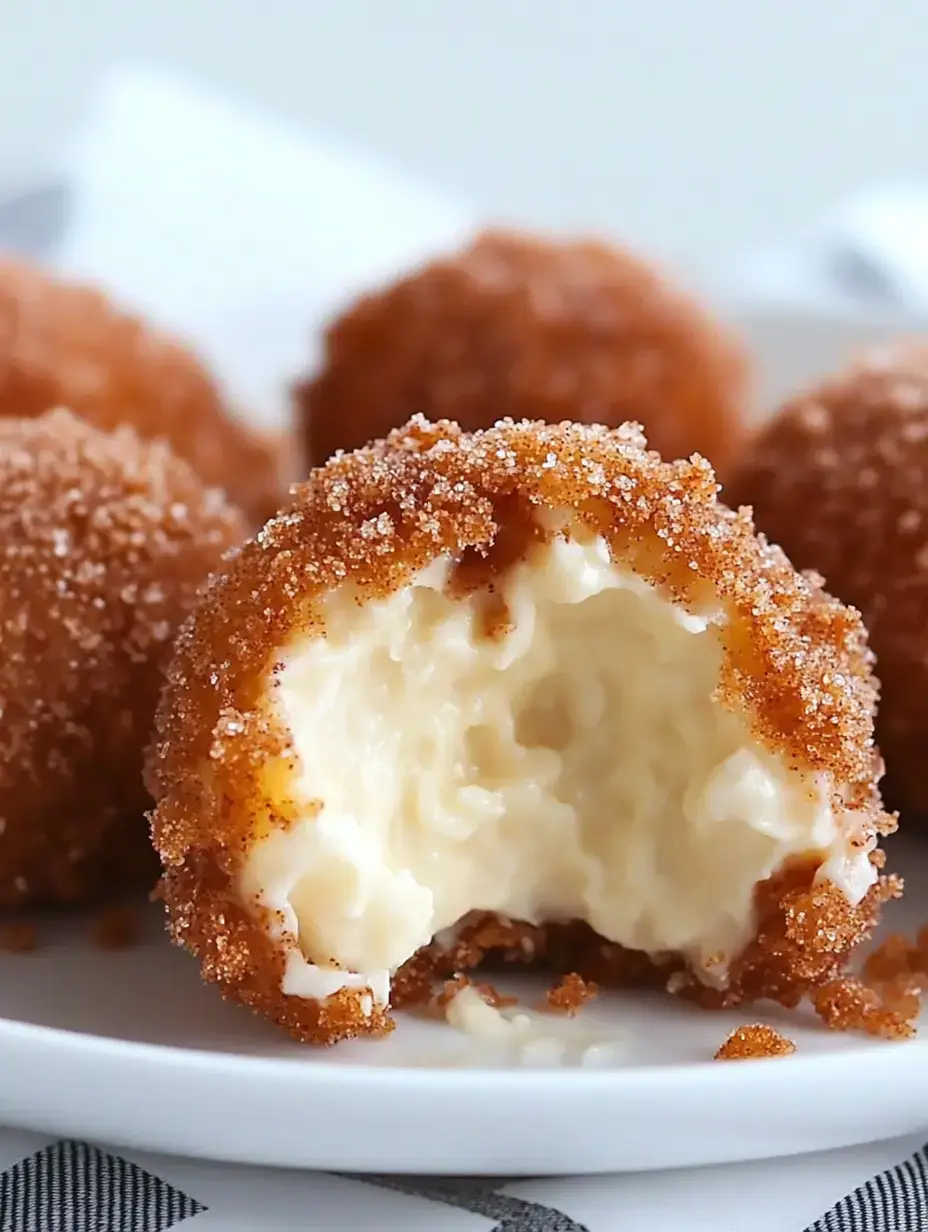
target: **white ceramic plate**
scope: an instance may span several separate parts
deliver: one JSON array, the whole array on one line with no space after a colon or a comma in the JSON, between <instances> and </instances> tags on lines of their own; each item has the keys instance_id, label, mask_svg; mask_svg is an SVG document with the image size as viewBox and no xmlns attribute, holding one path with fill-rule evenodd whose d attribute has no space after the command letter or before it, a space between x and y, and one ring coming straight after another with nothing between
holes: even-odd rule
<instances>
[{"instance_id":1,"label":"white ceramic plate","mask_svg":"<svg viewBox=\"0 0 928 1232\"><path fill-rule=\"evenodd\" d=\"M620 1042L611 1068L524 1069L508 1062L495 1046L466 1037L445 1024L404 1019L391 1039L350 1043L328 1051L301 1048L200 984L195 964L163 939L158 911L151 909L144 944L115 954L93 948L85 920L40 921L44 945L31 955L0 955L0 1122L147 1150L253 1163L358 1171L522 1175L679 1167L837 1148L921 1130L928 1126L928 1021L924 1041L892 1044L828 1032L806 1017L757 1010L720 1014L696 1011L662 995L614 994L593 1003L562 1028L578 1047L596 1037ZM737 1063L713 1062L712 1053L732 1027L757 1018L779 1027L799 1044L794 1057ZM888 924L914 926L928 905L928 842L923 853L907 851L892 858L909 876L909 902Z\"/></svg>"}]
</instances>

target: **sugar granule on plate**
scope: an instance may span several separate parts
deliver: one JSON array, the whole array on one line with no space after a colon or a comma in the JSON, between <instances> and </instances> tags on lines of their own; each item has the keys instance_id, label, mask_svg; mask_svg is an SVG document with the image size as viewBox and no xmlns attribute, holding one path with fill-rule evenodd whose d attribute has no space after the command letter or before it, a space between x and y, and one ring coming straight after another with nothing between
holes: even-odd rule
<instances>
[{"instance_id":1,"label":"sugar granule on plate","mask_svg":"<svg viewBox=\"0 0 928 1232\"><path fill-rule=\"evenodd\" d=\"M714 1060L734 1060L757 1059L790 1055L796 1051L796 1044L768 1025L756 1023L737 1027L726 1039L714 1055Z\"/></svg>"},{"instance_id":2,"label":"sugar granule on plate","mask_svg":"<svg viewBox=\"0 0 928 1232\"><path fill-rule=\"evenodd\" d=\"M4 924L0 930L0 949L10 953L22 954L32 952L38 948L38 934L34 925L26 922L15 922Z\"/></svg>"},{"instance_id":3,"label":"sugar granule on plate","mask_svg":"<svg viewBox=\"0 0 928 1232\"><path fill-rule=\"evenodd\" d=\"M599 988L595 982L586 980L576 972L565 974L559 982L546 993L545 1006L549 1011L565 1014L572 1017L589 1001L598 996Z\"/></svg>"},{"instance_id":4,"label":"sugar granule on plate","mask_svg":"<svg viewBox=\"0 0 928 1232\"><path fill-rule=\"evenodd\" d=\"M132 907L121 905L108 908L96 917L90 935L93 943L99 949L114 951L130 948L138 944L140 933L140 923L138 912Z\"/></svg>"}]
</instances>

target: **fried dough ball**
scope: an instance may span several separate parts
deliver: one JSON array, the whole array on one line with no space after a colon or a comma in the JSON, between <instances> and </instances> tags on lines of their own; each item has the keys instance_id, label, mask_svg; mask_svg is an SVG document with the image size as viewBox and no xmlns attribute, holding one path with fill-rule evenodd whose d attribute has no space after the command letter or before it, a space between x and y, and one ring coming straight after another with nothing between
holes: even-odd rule
<instances>
[{"instance_id":1,"label":"fried dough ball","mask_svg":"<svg viewBox=\"0 0 928 1232\"><path fill-rule=\"evenodd\" d=\"M296 398L308 457L317 465L340 449L351 450L385 436L414 413L456 421L466 430L485 428L504 417L619 425L628 419L643 423L653 447L669 458L704 453L717 468L724 468L740 444L747 365L739 347L699 306L637 257L598 242L557 242L494 230L480 236L468 248L429 264L382 291L365 296L329 328L321 372L297 387Z\"/></svg>"},{"instance_id":2,"label":"fried dough ball","mask_svg":"<svg viewBox=\"0 0 928 1232\"><path fill-rule=\"evenodd\" d=\"M752 507L758 526L783 548L797 567L817 569L832 592L861 611L876 658L881 694L876 736L887 767L886 794L892 806L918 813L928 813L928 567L928 345L904 342L864 355L847 370L787 402L753 440L725 498Z\"/></svg>"},{"instance_id":3,"label":"fried dough ball","mask_svg":"<svg viewBox=\"0 0 928 1232\"><path fill-rule=\"evenodd\" d=\"M76 902L157 878L157 868L146 827L142 763L172 638L207 575L227 548L245 536L244 521L217 490L206 490L193 472L161 443L143 443L128 427L106 434L63 410L29 420L0 419L0 905Z\"/></svg>"},{"instance_id":4,"label":"fried dough ball","mask_svg":"<svg viewBox=\"0 0 928 1232\"><path fill-rule=\"evenodd\" d=\"M223 488L257 527L275 512L285 495L281 444L254 433L226 409L220 391L199 359L184 345L116 306L101 291L89 286L58 281L29 265L0 257L0 416L30 418L63 405L98 428L108 430L129 422L144 440L166 438L177 455L185 459L207 485Z\"/></svg>"},{"instance_id":5,"label":"fried dough ball","mask_svg":"<svg viewBox=\"0 0 928 1232\"><path fill-rule=\"evenodd\" d=\"M391 1029L391 1006L429 997L434 981L496 956L556 961L587 979L591 956L628 956L630 979L655 970L678 990L714 1006L767 997L789 1005L839 973L896 884L878 875L877 837L895 826L881 808L872 727L875 688L862 623L755 536L750 520L720 505L713 473L705 461L663 463L636 429L506 422L477 434L416 418L381 445L334 459L294 490L294 499L216 578L178 640L148 762L154 839L165 869L162 886L174 939L199 957L206 978L302 1040L325 1043Z\"/></svg>"}]
</instances>

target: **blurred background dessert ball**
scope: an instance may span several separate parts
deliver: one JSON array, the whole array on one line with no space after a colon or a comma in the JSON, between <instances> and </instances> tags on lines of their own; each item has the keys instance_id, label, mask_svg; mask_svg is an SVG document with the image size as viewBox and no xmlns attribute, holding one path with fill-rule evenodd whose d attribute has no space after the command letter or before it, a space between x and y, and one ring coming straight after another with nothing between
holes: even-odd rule
<instances>
[{"instance_id":1,"label":"blurred background dessert ball","mask_svg":"<svg viewBox=\"0 0 928 1232\"><path fill-rule=\"evenodd\" d=\"M928 344L903 341L864 355L847 370L790 400L751 441L738 473L723 494L730 504L752 504L758 527L784 548L797 567L818 570L832 593L859 609L869 630L882 689L876 737L887 764L886 795L891 806L928 813L928 437Z\"/></svg>"},{"instance_id":2,"label":"blurred background dessert ball","mask_svg":"<svg viewBox=\"0 0 928 1232\"><path fill-rule=\"evenodd\" d=\"M738 344L700 306L649 265L623 251L597 242L560 242L500 231L483 233L462 251L436 260L386 288L363 297L329 327L320 371L297 385L296 400L306 453L318 466L339 449L349 450L384 437L414 413L458 422L466 431L488 427L502 418L617 425L630 420L643 424L652 447L669 459L701 452L723 471L741 440L747 366Z\"/></svg>"},{"instance_id":3,"label":"blurred background dessert ball","mask_svg":"<svg viewBox=\"0 0 928 1232\"><path fill-rule=\"evenodd\" d=\"M206 489L193 471L161 442L145 443L127 426L107 434L61 409L32 420L0 418L0 881L0 905L82 901L153 881L157 871L144 814L149 802L143 786L142 761L173 637L208 574L246 533L245 521L217 489Z\"/></svg>"},{"instance_id":4,"label":"blurred background dessert ball","mask_svg":"<svg viewBox=\"0 0 928 1232\"><path fill-rule=\"evenodd\" d=\"M119 307L94 287L57 280L31 265L0 257L0 416L33 417L62 405L97 427L109 430L127 421L143 439L167 438L174 452L187 461L206 484L223 488L256 526L264 522L278 507L284 490L280 443L251 431L224 403L222 392L198 357L181 342L160 332Z\"/></svg>"}]
</instances>

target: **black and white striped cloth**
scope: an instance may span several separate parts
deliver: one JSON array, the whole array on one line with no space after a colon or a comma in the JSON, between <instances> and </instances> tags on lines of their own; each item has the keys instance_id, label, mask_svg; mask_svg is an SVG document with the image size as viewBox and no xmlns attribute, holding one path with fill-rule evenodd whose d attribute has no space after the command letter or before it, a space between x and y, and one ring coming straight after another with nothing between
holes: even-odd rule
<instances>
[{"instance_id":1,"label":"black and white striped cloth","mask_svg":"<svg viewBox=\"0 0 928 1232\"><path fill-rule=\"evenodd\" d=\"M928 1228L928 1154L924 1145L902 1162L876 1175L838 1202L805 1232L922 1232Z\"/></svg>"},{"instance_id":2,"label":"black and white striped cloth","mask_svg":"<svg viewBox=\"0 0 928 1232\"><path fill-rule=\"evenodd\" d=\"M795 1223L790 1210L777 1217L778 1197L843 1162L855 1167L861 1151L805 1159L731 1168L728 1190L723 1169L645 1177L511 1182L450 1179L337 1176L232 1167L153 1157L67 1140L50 1140L14 1131L0 1131L0 1232L164 1232L175 1227L191 1232L276 1232L283 1229L371 1231L388 1227L435 1232L640 1232L653 1228L665 1232L702 1230L759 1232L780 1227L785 1232L928 1232L928 1151L904 1142L894 1147L909 1152L834 1202L810 1222ZM764 1184L757 1169L771 1169Z\"/></svg>"}]
</instances>

